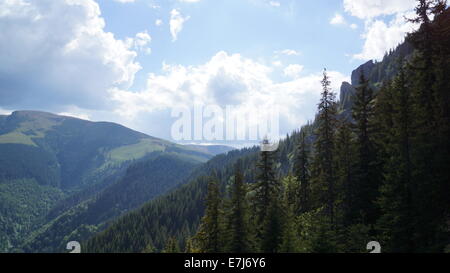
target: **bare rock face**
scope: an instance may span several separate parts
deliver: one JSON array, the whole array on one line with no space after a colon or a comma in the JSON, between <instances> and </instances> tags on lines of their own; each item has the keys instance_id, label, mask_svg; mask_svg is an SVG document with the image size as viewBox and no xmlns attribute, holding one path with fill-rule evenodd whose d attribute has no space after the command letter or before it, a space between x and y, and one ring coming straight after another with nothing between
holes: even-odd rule
<instances>
[{"instance_id":1,"label":"bare rock face","mask_svg":"<svg viewBox=\"0 0 450 273\"><path fill-rule=\"evenodd\" d=\"M347 82L343 82L340 89L340 104L343 109L351 109L352 105L352 98L355 94L356 93L356 89L349 83Z\"/></svg>"},{"instance_id":2,"label":"bare rock face","mask_svg":"<svg viewBox=\"0 0 450 273\"><path fill-rule=\"evenodd\" d=\"M356 69L352 72L351 79L351 85L356 86L359 84L360 77L361 73L364 73L364 77L367 79L369 79L370 73L371 75L372 70L375 66L374 62L371 60L361 65Z\"/></svg>"}]
</instances>

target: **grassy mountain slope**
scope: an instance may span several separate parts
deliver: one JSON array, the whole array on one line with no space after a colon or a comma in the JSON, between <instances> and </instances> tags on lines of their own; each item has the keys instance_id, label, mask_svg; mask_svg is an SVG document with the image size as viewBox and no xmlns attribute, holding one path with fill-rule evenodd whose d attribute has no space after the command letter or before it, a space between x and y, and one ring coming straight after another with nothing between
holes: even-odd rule
<instances>
[{"instance_id":1,"label":"grassy mountain slope","mask_svg":"<svg viewBox=\"0 0 450 273\"><path fill-rule=\"evenodd\" d=\"M2 225L0 229L1 244L0 251L7 251L21 243L20 239L28 237L30 232L49 221L53 221L80 204L95 197L100 192L106 189L122 176L130 165L145 160L155 159L155 155L171 155L167 158L161 157L159 161L150 161L156 164L163 162L168 166L177 168L177 162L191 161L187 166L191 169L196 165L212 157L211 153L191 147L187 147L149 136L114 123L104 122L94 122L37 111L15 111L10 116L0 115L0 201L3 210ZM16 199L21 199L23 194L30 200L34 200L44 189L48 189L40 200L45 204L24 202L30 206L30 212L15 209L13 205ZM137 202L144 202L174 185L172 181L160 180L167 185L152 191L153 196L137 199ZM147 192L145 187L152 184L145 184L135 188L136 194ZM175 174L187 175L186 168L181 170L174 170ZM119 193L133 195L132 191L123 191ZM23 190L19 194L16 190L15 186ZM15 215L12 219L4 215ZM32 196L35 190L37 196ZM114 216L121 214L113 212Z\"/></svg>"}]
</instances>

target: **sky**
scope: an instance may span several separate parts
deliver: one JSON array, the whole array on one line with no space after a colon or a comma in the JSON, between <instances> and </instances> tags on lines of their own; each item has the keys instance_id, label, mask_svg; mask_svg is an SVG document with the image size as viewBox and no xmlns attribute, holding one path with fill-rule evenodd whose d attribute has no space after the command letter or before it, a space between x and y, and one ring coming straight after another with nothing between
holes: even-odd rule
<instances>
[{"instance_id":1,"label":"sky","mask_svg":"<svg viewBox=\"0 0 450 273\"><path fill-rule=\"evenodd\" d=\"M385 52L402 42L406 33L418 27L405 21L404 17L413 17L414 0L272 0L24 0L0 0L0 114L8 114L15 110L39 110L73 116L94 121L112 121L157 137L172 140L171 127L177 118L170 115L173 109L181 105L208 105L231 106L236 113L267 109L273 105L280 106L280 134L288 133L314 118L321 90L322 69L327 68L333 90L338 93L341 83L349 80L351 71L368 60L381 60Z\"/></svg>"}]
</instances>

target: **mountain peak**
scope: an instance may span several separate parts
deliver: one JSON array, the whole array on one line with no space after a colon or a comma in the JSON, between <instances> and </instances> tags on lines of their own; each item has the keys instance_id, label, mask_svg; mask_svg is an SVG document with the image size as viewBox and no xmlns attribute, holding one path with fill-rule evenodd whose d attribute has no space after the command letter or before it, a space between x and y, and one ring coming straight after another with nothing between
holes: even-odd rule
<instances>
[{"instance_id":1,"label":"mountain peak","mask_svg":"<svg viewBox=\"0 0 450 273\"><path fill-rule=\"evenodd\" d=\"M371 72L375 65L376 64L372 61L374 60L370 60L365 63L359 66L359 67L352 71L351 78L351 85L356 86L359 84L360 77L361 73L364 73L364 77L367 79L368 79Z\"/></svg>"}]
</instances>

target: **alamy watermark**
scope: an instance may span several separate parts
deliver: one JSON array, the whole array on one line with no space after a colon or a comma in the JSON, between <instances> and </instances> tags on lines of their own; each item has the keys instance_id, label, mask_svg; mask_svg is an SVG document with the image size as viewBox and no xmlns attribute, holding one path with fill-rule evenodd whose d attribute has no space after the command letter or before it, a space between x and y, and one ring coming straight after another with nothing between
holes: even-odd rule
<instances>
[{"instance_id":1,"label":"alamy watermark","mask_svg":"<svg viewBox=\"0 0 450 273\"><path fill-rule=\"evenodd\" d=\"M172 118L177 118L171 128L171 138L177 141L197 141L201 142L220 141L233 141L260 142L262 151L273 151L278 148L279 132L279 110L277 106L253 107L239 108L229 105L223 107L214 104L206 105L197 104L192 107L183 105L172 108L171 114Z\"/></svg>"}]
</instances>

